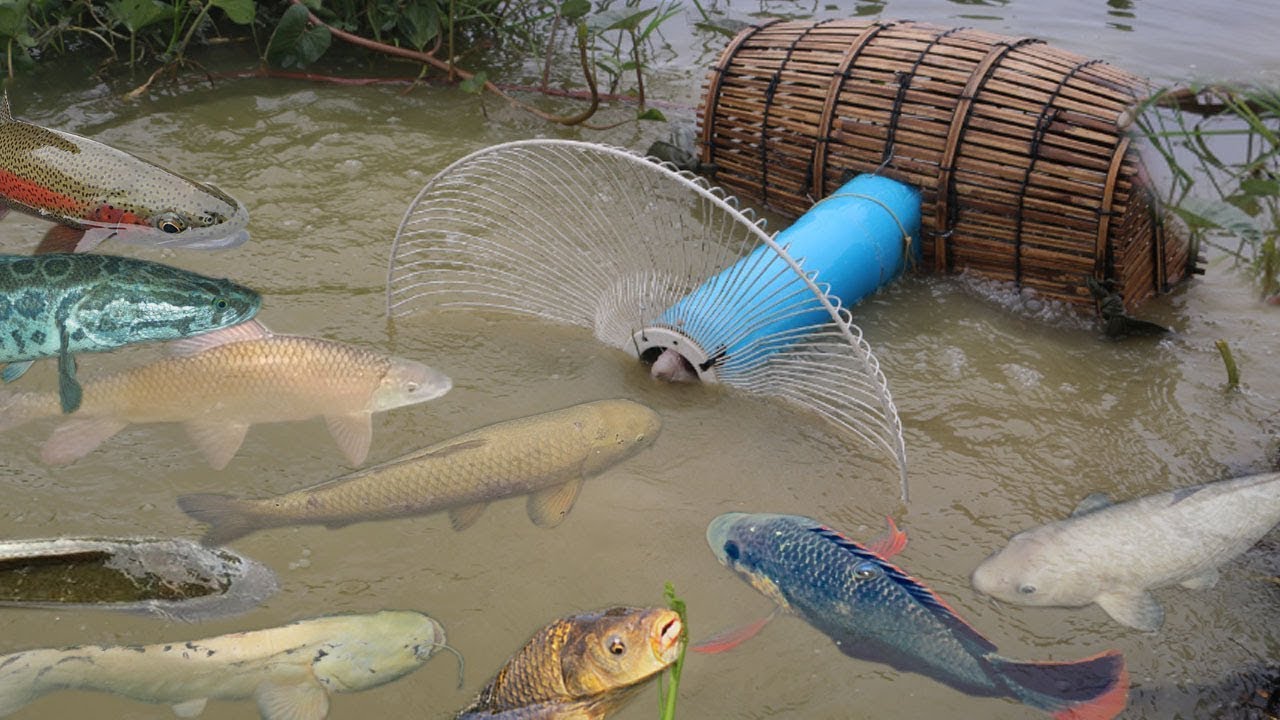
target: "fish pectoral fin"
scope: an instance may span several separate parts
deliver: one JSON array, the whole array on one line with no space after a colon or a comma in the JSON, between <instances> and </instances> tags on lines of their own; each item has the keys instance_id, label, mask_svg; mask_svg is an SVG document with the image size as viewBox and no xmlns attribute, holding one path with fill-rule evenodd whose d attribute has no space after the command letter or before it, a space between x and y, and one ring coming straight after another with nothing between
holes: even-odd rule
<instances>
[{"instance_id":1,"label":"fish pectoral fin","mask_svg":"<svg viewBox=\"0 0 1280 720\"><path fill-rule=\"evenodd\" d=\"M176 716L182 718L189 718L198 716L203 712L207 704L208 698L197 698L172 705L172 709Z\"/></svg>"},{"instance_id":2,"label":"fish pectoral fin","mask_svg":"<svg viewBox=\"0 0 1280 720\"><path fill-rule=\"evenodd\" d=\"M58 223L48 229L35 249L33 254L71 253L77 252L86 235L85 229Z\"/></svg>"},{"instance_id":3,"label":"fish pectoral fin","mask_svg":"<svg viewBox=\"0 0 1280 720\"><path fill-rule=\"evenodd\" d=\"M1108 495L1099 492L1088 495L1079 503L1070 516L1075 517L1085 515L1100 510L1113 504Z\"/></svg>"},{"instance_id":4,"label":"fish pectoral fin","mask_svg":"<svg viewBox=\"0 0 1280 720\"><path fill-rule=\"evenodd\" d=\"M105 241L111 239L118 237L120 231L116 228L110 227L92 227L81 230L82 236L70 252L85 253L89 252Z\"/></svg>"},{"instance_id":5,"label":"fish pectoral fin","mask_svg":"<svg viewBox=\"0 0 1280 720\"><path fill-rule=\"evenodd\" d=\"M485 446L489 442L485 439L474 439L423 452L404 458L409 461L416 461L428 457L443 457L458 452L477 448Z\"/></svg>"},{"instance_id":6,"label":"fish pectoral fin","mask_svg":"<svg viewBox=\"0 0 1280 720\"><path fill-rule=\"evenodd\" d=\"M28 360L8 363L0 373L0 378L6 383L12 382L22 376L33 364L35 360Z\"/></svg>"},{"instance_id":7,"label":"fish pectoral fin","mask_svg":"<svg viewBox=\"0 0 1280 720\"><path fill-rule=\"evenodd\" d=\"M538 527L547 528L555 527L562 522L574 505L584 482L584 478L578 477L557 486L543 489L529 495L527 503L527 511L530 518Z\"/></svg>"},{"instance_id":8,"label":"fish pectoral fin","mask_svg":"<svg viewBox=\"0 0 1280 720\"><path fill-rule=\"evenodd\" d=\"M450 509L448 512L452 526L455 531L460 531L465 529L475 523L488 505L485 503L474 503L476 504L467 505Z\"/></svg>"},{"instance_id":9,"label":"fish pectoral fin","mask_svg":"<svg viewBox=\"0 0 1280 720\"><path fill-rule=\"evenodd\" d=\"M41 451L41 461L51 465L64 465L75 461L97 448L100 444L125 428L128 424L113 417L78 417L66 421L57 427L43 445Z\"/></svg>"},{"instance_id":10,"label":"fish pectoral fin","mask_svg":"<svg viewBox=\"0 0 1280 720\"><path fill-rule=\"evenodd\" d=\"M372 434L371 413L364 412L350 415L332 416L325 416L325 421L331 435L351 466L359 466L364 463L370 447Z\"/></svg>"},{"instance_id":11,"label":"fish pectoral fin","mask_svg":"<svg viewBox=\"0 0 1280 720\"><path fill-rule=\"evenodd\" d=\"M1163 609L1151 594L1143 590L1129 590L1104 593L1096 598L1096 603L1114 619L1124 625L1147 632L1153 632L1159 629L1163 622L1164 614Z\"/></svg>"},{"instance_id":12,"label":"fish pectoral fin","mask_svg":"<svg viewBox=\"0 0 1280 720\"><path fill-rule=\"evenodd\" d=\"M65 326L59 328L60 336L60 348L58 358L59 393L62 412L66 414L71 413L78 409L82 400L82 389L76 378L76 364L74 356L69 352L69 337Z\"/></svg>"},{"instance_id":13,"label":"fish pectoral fin","mask_svg":"<svg viewBox=\"0 0 1280 720\"><path fill-rule=\"evenodd\" d=\"M725 629L700 642L688 647L694 652L704 654L714 654L731 650L757 635L770 621L780 613L780 608L775 607L775 609L762 618L752 621L741 626Z\"/></svg>"},{"instance_id":14,"label":"fish pectoral fin","mask_svg":"<svg viewBox=\"0 0 1280 720\"><path fill-rule=\"evenodd\" d=\"M272 337L273 333L257 320L250 320L239 324L205 333L171 341L165 344L164 348L167 353L174 356L191 356L218 346L245 341L266 339Z\"/></svg>"},{"instance_id":15,"label":"fish pectoral fin","mask_svg":"<svg viewBox=\"0 0 1280 720\"><path fill-rule=\"evenodd\" d=\"M243 443L249 424L224 421L206 421L192 420L184 424L190 438L205 456L211 467L217 470L225 468Z\"/></svg>"},{"instance_id":16,"label":"fish pectoral fin","mask_svg":"<svg viewBox=\"0 0 1280 720\"><path fill-rule=\"evenodd\" d=\"M264 720L322 720L326 717L329 707L329 699L325 689L312 678L303 682L292 684L280 684L267 682L259 686L255 695L260 713Z\"/></svg>"},{"instance_id":17,"label":"fish pectoral fin","mask_svg":"<svg viewBox=\"0 0 1280 720\"><path fill-rule=\"evenodd\" d=\"M1180 583L1182 587L1194 590L1202 590L1211 588L1217 584L1220 574L1217 568L1210 568L1209 570L1200 574L1184 580Z\"/></svg>"}]
</instances>

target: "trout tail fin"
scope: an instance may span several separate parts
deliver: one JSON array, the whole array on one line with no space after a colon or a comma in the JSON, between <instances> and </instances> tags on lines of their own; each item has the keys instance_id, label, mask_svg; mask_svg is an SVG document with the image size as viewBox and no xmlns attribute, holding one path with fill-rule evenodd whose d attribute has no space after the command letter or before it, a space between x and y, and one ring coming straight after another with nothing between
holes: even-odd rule
<instances>
[{"instance_id":1,"label":"trout tail fin","mask_svg":"<svg viewBox=\"0 0 1280 720\"><path fill-rule=\"evenodd\" d=\"M992 655L987 658L1013 696L1025 704L1051 713L1055 720L1111 720L1123 710L1127 701L1129 678L1122 655L1117 651L1109 651L1092 657L1072 662L1023 663Z\"/></svg>"},{"instance_id":2,"label":"trout tail fin","mask_svg":"<svg viewBox=\"0 0 1280 720\"><path fill-rule=\"evenodd\" d=\"M201 541L208 546L219 546L254 532L262 527L251 511L250 501L224 494L201 493L180 496L177 501L180 508L191 517L210 526Z\"/></svg>"},{"instance_id":3,"label":"trout tail fin","mask_svg":"<svg viewBox=\"0 0 1280 720\"><path fill-rule=\"evenodd\" d=\"M49 690L42 678L53 665L49 654L57 652L50 650L32 650L8 655L0 656L0 717L5 717L16 712L20 709L38 698Z\"/></svg>"}]
</instances>

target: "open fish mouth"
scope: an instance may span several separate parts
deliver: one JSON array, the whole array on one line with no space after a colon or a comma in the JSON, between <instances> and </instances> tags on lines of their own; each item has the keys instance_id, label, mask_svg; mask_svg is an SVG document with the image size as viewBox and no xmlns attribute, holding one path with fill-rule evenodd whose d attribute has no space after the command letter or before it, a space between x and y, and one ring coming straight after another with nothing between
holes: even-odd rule
<instances>
[{"instance_id":1,"label":"open fish mouth","mask_svg":"<svg viewBox=\"0 0 1280 720\"><path fill-rule=\"evenodd\" d=\"M683 626L679 616L673 612L667 612L661 617L655 627L655 632L652 641L655 655L665 663L674 662L678 652Z\"/></svg>"}]
</instances>

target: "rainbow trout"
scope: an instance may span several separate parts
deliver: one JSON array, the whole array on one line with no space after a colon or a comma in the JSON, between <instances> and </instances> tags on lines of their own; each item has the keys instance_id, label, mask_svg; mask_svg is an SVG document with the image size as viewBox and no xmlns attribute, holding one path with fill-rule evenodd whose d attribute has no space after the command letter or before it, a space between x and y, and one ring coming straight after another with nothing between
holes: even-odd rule
<instances>
[{"instance_id":1,"label":"rainbow trout","mask_svg":"<svg viewBox=\"0 0 1280 720\"><path fill-rule=\"evenodd\" d=\"M458 713L457 720L602 720L625 704L643 684L673 663L678 658L682 626L678 614L672 610L619 607L557 619L539 631L506 663L469 706Z\"/></svg>"},{"instance_id":2,"label":"rainbow trout","mask_svg":"<svg viewBox=\"0 0 1280 720\"><path fill-rule=\"evenodd\" d=\"M9 363L0 374L5 383L21 377L36 358L58 357L60 405L64 413L74 412L81 403L82 389L75 377L74 353L107 351L130 344L187 337L227 327L253 318L262 302L258 293L224 279L214 279L162 264L137 259L100 255L53 254L34 256L0 255L0 363Z\"/></svg>"},{"instance_id":3,"label":"rainbow trout","mask_svg":"<svg viewBox=\"0 0 1280 720\"><path fill-rule=\"evenodd\" d=\"M1149 590L1176 584L1195 590L1213 586L1219 577L1218 567L1245 552L1280 522L1280 473L1269 473L1188 487L1115 504L1099 493L1086 498L1071 517L1015 534L1005 547L983 561L971 575L972 587L985 594L1018 605L1081 607L1095 602L1122 625L1153 632L1163 624L1164 611Z\"/></svg>"},{"instance_id":4,"label":"rainbow trout","mask_svg":"<svg viewBox=\"0 0 1280 720\"><path fill-rule=\"evenodd\" d=\"M170 343L168 349L177 355L84 383L83 402L76 415L57 428L41 450L44 462L61 465L78 459L130 424L180 422L214 469L222 469L233 458L252 424L324 417L333 438L353 466L365 462L372 435L371 414L437 398L452 388L450 378L419 362L388 356L342 343L316 338L272 334L254 320L224 330ZM0 399L0 431L59 412L56 394L26 393Z\"/></svg>"},{"instance_id":5,"label":"rainbow trout","mask_svg":"<svg viewBox=\"0 0 1280 720\"><path fill-rule=\"evenodd\" d=\"M0 198L6 205L0 216L10 207L59 223L50 230L38 251L86 252L107 239L158 246L212 249L234 247L247 241L248 211L243 205L216 188L193 181L117 149L83 137L22 122L13 117L6 94L0 106Z\"/></svg>"},{"instance_id":6,"label":"rainbow trout","mask_svg":"<svg viewBox=\"0 0 1280 720\"><path fill-rule=\"evenodd\" d=\"M483 427L370 468L291 493L259 499L245 499L219 494L196 494L179 497L179 506L192 517L211 526L203 541L217 546L264 528L318 523L333 528L367 520L422 515L448 509L454 529L461 530L473 523L491 500L529 493L528 513L537 526L550 527L559 523L571 509L585 479L613 465L652 443L660 427L659 417L651 409L624 399L598 401Z\"/></svg>"},{"instance_id":7,"label":"rainbow trout","mask_svg":"<svg viewBox=\"0 0 1280 720\"><path fill-rule=\"evenodd\" d=\"M967 694L985 697L1006 697L1050 713L1060 720L1109 720L1125 708L1129 681L1122 656L1113 651L1075 662L1027 663L998 656L996 646L965 622L940 596L876 553L810 518L789 515L729 513L715 518L708 527L707 540L716 558L785 610L794 612L833 640L842 653L863 660L885 663L898 670L922 674Z\"/></svg>"},{"instance_id":8,"label":"rainbow trout","mask_svg":"<svg viewBox=\"0 0 1280 720\"><path fill-rule=\"evenodd\" d=\"M383 685L418 669L446 642L438 621L414 611L385 611L365 615L336 615L303 620L285 626L202 639L141 646L81 646L62 649L36 649L0 656L0 716L7 716L51 691L74 689L108 692L145 702L169 704L179 717L193 717L203 711L208 700L255 700L264 720L320 720L328 715L329 692L354 692Z\"/></svg>"}]
</instances>

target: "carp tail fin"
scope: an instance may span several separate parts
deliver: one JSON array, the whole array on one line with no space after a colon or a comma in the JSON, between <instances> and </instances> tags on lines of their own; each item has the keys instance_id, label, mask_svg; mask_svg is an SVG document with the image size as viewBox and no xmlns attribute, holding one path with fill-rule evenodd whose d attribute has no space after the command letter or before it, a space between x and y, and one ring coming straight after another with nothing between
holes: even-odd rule
<instances>
[{"instance_id":1,"label":"carp tail fin","mask_svg":"<svg viewBox=\"0 0 1280 720\"><path fill-rule=\"evenodd\" d=\"M1055 720L1111 720L1123 710L1127 702L1129 678L1122 655L1117 651L1108 651L1095 656L1072 662L1019 662L993 655L987 658L1014 697L1023 703L1051 713Z\"/></svg>"},{"instance_id":2,"label":"carp tail fin","mask_svg":"<svg viewBox=\"0 0 1280 720\"><path fill-rule=\"evenodd\" d=\"M207 546L220 546L259 530L261 525L250 512L249 501L229 495L210 493L200 493L180 496L177 502L182 511L197 520L210 526L200 541Z\"/></svg>"}]
</instances>

